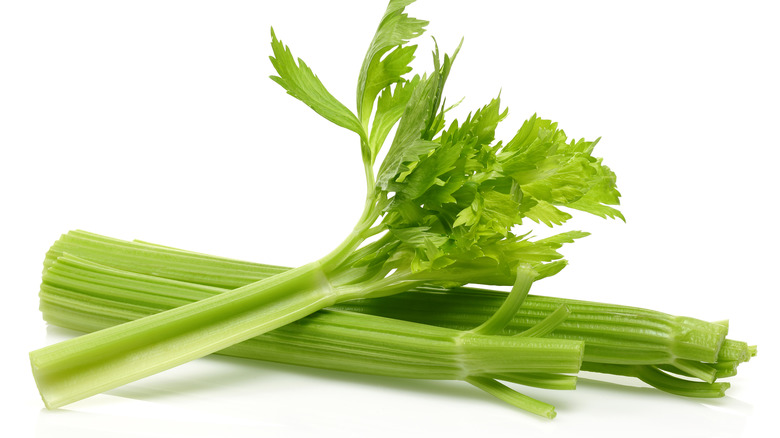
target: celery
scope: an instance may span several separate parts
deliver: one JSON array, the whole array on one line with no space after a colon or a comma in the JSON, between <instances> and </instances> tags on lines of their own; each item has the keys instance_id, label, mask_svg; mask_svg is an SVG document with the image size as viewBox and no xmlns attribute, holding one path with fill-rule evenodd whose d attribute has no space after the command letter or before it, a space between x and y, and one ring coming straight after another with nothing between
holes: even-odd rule
<instances>
[{"instance_id":1,"label":"celery","mask_svg":"<svg viewBox=\"0 0 780 438\"><path fill-rule=\"evenodd\" d=\"M47 254L41 294L41 307L45 319L51 323L83 331L90 331L209 296L223 289L198 282L232 285L253 281L282 272L285 268L239 261L189 252L141 242L128 242L79 231L62 235ZM722 396L728 385L723 383L690 382L670 375L663 371L686 376L685 372L670 365L684 361L711 368L718 378L734 374L738 363L751 357L747 344L725 339L727 326L631 307L530 295L504 329L504 335L520 334L534 328L541 329L545 321L565 307L568 315L552 326L552 330L538 333L549 338L585 341L583 370L632 376L660 389L677 394L699 397ZM504 292L464 288L445 289L422 286L413 291L388 297L353 301L333 308L372 313L379 313L401 319L429 323L452 328L474 327L488 319L503 302ZM294 361L298 353L274 347L274 357L263 351L263 343L241 343L240 356L313 366L328 366L334 369L368 372L349 362L311 360L309 364ZM166 277L172 273L152 275L125 273L120 288L113 278L122 270L161 271L151 264L156 259L167 268L176 266L177 288L172 289ZM97 275L94 269L80 269L85 262L74 262L74 255L100 261L117 269L109 277ZM518 379L518 375L493 372L491 378L550 388L560 387L560 376L545 385ZM97 320L98 326L79 327ZM92 311L85 303L99 303ZM150 262L143 267L138 265L138 259ZM114 311L119 313L120 320L113 318ZM256 339L275 334L282 328ZM202 272L210 272L206 281ZM71 316L63 319L61 312ZM364 320L368 328L371 320Z\"/></svg>"},{"instance_id":2,"label":"celery","mask_svg":"<svg viewBox=\"0 0 780 438\"><path fill-rule=\"evenodd\" d=\"M289 324L263 335L221 350L220 354L373 374L413 378L462 380L470 376L485 376L495 373L575 373L580 369L582 342L564 340L542 344L530 338L480 334L339 310L322 310L306 318ZM47 321L69 328L84 331L93 331L136 319L195 301L192 297L202 294L215 295L226 291L167 279L152 279L147 276L105 267L76 257L64 256L46 272L41 291L41 309ZM169 299L159 300L157 293L163 285L168 294L177 294L176 305Z\"/></svg>"},{"instance_id":3,"label":"celery","mask_svg":"<svg viewBox=\"0 0 780 438\"><path fill-rule=\"evenodd\" d=\"M210 354L292 322L339 302L399 293L427 283L506 285L531 285L522 275L539 279L556 274L566 265L557 249L588 234L573 230L542 239L515 233L515 227L533 220L554 227L572 217L560 208L579 210L605 218L623 218L615 206L620 201L613 172L593 153L596 141L572 140L553 122L532 115L508 142L495 141L496 128L507 114L498 97L467 116L465 120L446 122L443 90L459 48L451 56L434 50L432 72L409 77L416 47L408 42L423 33L426 22L408 16L405 11L411 0L391 0L366 54L358 78L356 115L330 93L311 69L271 32L272 64L278 75L271 78L291 95L328 120L357 134L365 173L366 193L364 208L351 233L332 252L310 263L195 302L30 352L33 375L47 407L57 407ZM503 307L495 321L479 328L481 334L496 330L522 301L521 291ZM391 130L396 130L380 164L376 162Z\"/></svg>"},{"instance_id":4,"label":"celery","mask_svg":"<svg viewBox=\"0 0 780 438\"><path fill-rule=\"evenodd\" d=\"M398 377L443 380L464 380L482 388L493 375L500 375L513 382L553 389L574 389L574 376L557 374L579 372L582 355L582 341L564 340L540 343L534 338L501 336L456 330L339 310L322 310L309 317L289 324L265 334L228 347L219 354L337 370ZM45 272L41 289L41 311L48 322L67 328L87 332L99 330L144 317L209 296L224 293L223 289L144 275L107 267L66 254L58 258ZM554 415L549 409L537 412L529 398L517 396L507 399L517 406L542 415Z\"/></svg>"},{"instance_id":5,"label":"celery","mask_svg":"<svg viewBox=\"0 0 780 438\"><path fill-rule=\"evenodd\" d=\"M390 376L465 381L513 405L550 418L556 414L552 406L530 398L498 382L502 380L553 389L571 389L578 369L635 377L663 391L693 397L721 397L729 385L715 380L735 374L738 365L755 355L755 347L726 338L727 325L623 306L528 296L534 281L557 274L566 264L558 249L588 234L575 230L536 240L528 230L517 235L517 227L531 221L553 227L565 223L576 209L605 218L621 218L615 174L593 153L597 141L570 140L557 124L532 115L507 142L496 141L496 128L508 114L497 97L459 121L445 122L444 86L460 47L451 56L433 51L433 72L409 76L417 47L408 43L423 33L427 22L407 16L405 9L414 0L391 0L366 54L359 74L354 113L332 95L310 68L271 32L273 81L327 120L358 135L366 183L365 206L351 233L326 256L294 269L224 259L139 242L133 243L77 232L62 237L47 254L41 290L41 309L48 322L92 333L29 353L33 374L46 406L52 409L212 353ZM509 294L461 287L468 284L513 286ZM381 151L392 130L396 131L387 150Z\"/></svg>"}]
</instances>

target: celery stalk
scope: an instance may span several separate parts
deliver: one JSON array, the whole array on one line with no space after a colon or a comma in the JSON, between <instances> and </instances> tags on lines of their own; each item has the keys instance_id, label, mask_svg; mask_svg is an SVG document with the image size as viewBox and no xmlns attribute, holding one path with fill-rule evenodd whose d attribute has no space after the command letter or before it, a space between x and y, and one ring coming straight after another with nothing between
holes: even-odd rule
<instances>
[{"instance_id":1,"label":"celery stalk","mask_svg":"<svg viewBox=\"0 0 780 438\"><path fill-rule=\"evenodd\" d=\"M335 302L330 285L324 281L318 264L310 264L231 291L147 317L30 352L33 374L47 408L55 408L136 380L214 352L301 318Z\"/></svg>"},{"instance_id":2,"label":"celery stalk","mask_svg":"<svg viewBox=\"0 0 780 438\"><path fill-rule=\"evenodd\" d=\"M339 370L410 378L463 380L469 376L483 376L499 373L577 373L581 359L581 342L564 340L540 345L538 340L473 333L338 310L322 310L308 317L221 350L219 354ZM72 329L90 332L144 317L196 300L190 297L202 294L220 294L226 291L173 280L157 279L152 283L157 291L163 285L168 293L175 293L181 297L176 305L169 301L162 302L144 284L148 276L109 268L70 256L64 256L45 273L41 293L41 309L47 322Z\"/></svg>"},{"instance_id":3,"label":"celery stalk","mask_svg":"<svg viewBox=\"0 0 780 438\"><path fill-rule=\"evenodd\" d=\"M71 232L57 241L48 254L46 262L47 269L41 291L42 310L48 322L86 331L118 323L112 319L97 327L78 328L79 322L111 317L112 312L143 311L158 311L219 293L221 288L190 283L186 290L171 288L166 278L146 275L134 282L129 272L123 288L109 288L110 283L91 272L87 275L79 275L78 265L67 261L73 257L64 253L95 258L119 268L141 270L134 258L140 253L143 260L163 260L178 268L177 277L200 282L199 272L210 271L209 283L229 284L260 279L269 272L282 272L284 268L242 262L138 242L127 242L82 232ZM545 336L586 341L583 369L624 375L643 366L664 366L678 353L710 358L720 355L733 359L749 357L747 344L723 339L726 329L724 325L671 316L645 309L545 297L529 296L505 330L506 334L521 333L533 327L543 327L542 321L559 311L562 304L569 310L567 318L557 322L551 333L544 332ZM457 288L449 291L434 287L419 287L413 291L389 297L354 301L340 307L367 312L379 308L403 319L420 319L422 315L438 315L437 324L445 326L475 326L486 319L502 302L503 292ZM648 384L658 383L660 388L678 394L696 396L721 396L725 387L719 383L714 386L691 385L671 376L659 379L660 370L642 375ZM240 356L292 363L284 351L270 360L260 344L243 343L236 347ZM527 384L530 374L493 373L494 378ZM704 333L714 331L712 336L686 336L677 341L674 333L697 328ZM102 303L87 316L81 314L87 301ZM74 298L68 305L66 292L85 294L90 299ZM560 378L546 379L545 387L559 387ZM62 311L75 315L64 323L57 314ZM720 367L734 371L738 361ZM691 344L690 339L707 340L702 345ZM64 277L60 271L66 267L74 271ZM681 370L665 367L667 371L684 374ZM644 362L636 357L636 351L640 351ZM680 387L671 386L672 382L681 383ZM147 271L156 271L150 263ZM650 355L645 350L658 350ZM332 369L339 369L337 360ZM640 377L635 371L631 376Z\"/></svg>"},{"instance_id":4,"label":"celery stalk","mask_svg":"<svg viewBox=\"0 0 780 438\"><path fill-rule=\"evenodd\" d=\"M670 364L675 358L712 363L722 360L748 360L747 344L725 339L728 330L727 326L635 307L529 295L515 316L504 328L504 334L516 334L536 325L551 312L566 304L572 313L546 337L586 341L584 362L624 364ZM49 267L61 255L68 253L109 266L140 273L224 288L233 288L283 272L288 268L240 261L186 251L144 242L131 242L80 231L71 231L56 241L47 253L44 265ZM469 288L447 288L419 286L409 292L385 297L351 301L333 306L336 308L464 330L473 328L485 322L504 302L506 292ZM204 279L203 272L209 272L208 278Z\"/></svg>"},{"instance_id":5,"label":"celery stalk","mask_svg":"<svg viewBox=\"0 0 780 438\"><path fill-rule=\"evenodd\" d=\"M507 375L514 382L555 389L574 389L574 376L564 376L557 373L576 373L581 365L582 342L564 340L541 343L537 340L525 337L510 337L455 330L338 310L323 310L309 317L286 325L263 336L256 337L223 349L220 354L330 369L407 378L482 381L496 374ZM107 267L69 255L63 255L44 273L40 296L42 313L48 322L68 328L90 332L148 316L208 296L223 294L228 291L213 287L148 276ZM528 397L516 395L506 400L521 408L535 406Z\"/></svg>"}]
</instances>

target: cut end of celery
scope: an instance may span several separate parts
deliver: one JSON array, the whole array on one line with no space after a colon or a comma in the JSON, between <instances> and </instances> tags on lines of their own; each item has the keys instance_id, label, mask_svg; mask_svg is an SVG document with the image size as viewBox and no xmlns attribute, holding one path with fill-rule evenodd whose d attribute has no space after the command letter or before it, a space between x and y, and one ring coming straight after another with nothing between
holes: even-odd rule
<instances>
[{"instance_id":1,"label":"cut end of celery","mask_svg":"<svg viewBox=\"0 0 780 438\"><path fill-rule=\"evenodd\" d=\"M52 403L50 399L42 389L46 387L44 379L40 374L35 355L33 354L36 352L30 352L29 356L31 368L34 380L40 396L43 402L46 409L50 410L55 409L61 406L56 404Z\"/></svg>"}]
</instances>

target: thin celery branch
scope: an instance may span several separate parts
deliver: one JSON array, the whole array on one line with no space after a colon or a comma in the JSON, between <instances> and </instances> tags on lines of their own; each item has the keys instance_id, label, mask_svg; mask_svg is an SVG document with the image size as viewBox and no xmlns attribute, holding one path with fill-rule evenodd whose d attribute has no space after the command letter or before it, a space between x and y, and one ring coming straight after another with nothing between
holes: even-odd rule
<instances>
[{"instance_id":1,"label":"thin celery branch","mask_svg":"<svg viewBox=\"0 0 780 438\"><path fill-rule=\"evenodd\" d=\"M472 332L482 334L495 334L499 332L510 322L525 299L537 274L530 265L524 264L520 264L517 269L515 282L510 293L502 305L489 319L479 326L473 329Z\"/></svg>"},{"instance_id":2,"label":"thin celery branch","mask_svg":"<svg viewBox=\"0 0 780 438\"><path fill-rule=\"evenodd\" d=\"M374 169L373 168L373 158L366 139L361 135L361 144L362 158L366 182L366 196L363 211L360 218L350 234L343 242L327 255L320 260L320 264L322 265L325 272L331 271L339 265L368 238L377 233L371 231L371 228L382 213L378 205L380 194L376 189Z\"/></svg>"},{"instance_id":3,"label":"thin celery branch","mask_svg":"<svg viewBox=\"0 0 780 438\"><path fill-rule=\"evenodd\" d=\"M386 230L386 226L385 226L381 224L376 226L372 227L365 231L364 236L367 238L374 236Z\"/></svg>"},{"instance_id":4,"label":"thin celery branch","mask_svg":"<svg viewBox=\"0 0 780 438\"><path fill-rule=\"evenodd\" d=\"M380 210L377 206L378 195L372 191L367 194L363 213L352 231L343 242L327 255L319 260L322 267L325 272L329 272L337 268L346 259L371 235L366 233L381 214Z\"/></svg>"},{"instance_id":5,"label":"thin celery branch","mask_svg":"<svg viewBox=\"0 0 780 438\"><path fill-rule=\"evenodd\" d=\"M483 377L478 377L475 376L466 378L467 382L506 402L532 413L551 419L556 416L555 408L551 405L520 393L492 379Z\"/></svg>"},{"instance_id":6,"label":"thin celery branch","mask_svg":"<svg viewBox=\"0 0 780 438\"><path fill-rule=\"evenodd\" d=\"M376 188L374 168L373 170L374 158L366 131L368 119L362 121L363 130L359 133L360 137L360 148L364 171L366 186L366 193L363 211L360 218L350 234L342 243L319 261L323 268L327 272L339 265L372 234L367 232L381 214L381 209L377 208L377 203L379 199L379 194Z\"/></svg>"},{"instance_id":7,"label":"thin celery branch","mask_svg":"<svg viewBox=\"0 0 780 438\"><path fill-rule=\"evenodd\" d=\"M526 330L516 334L513 336L522 337L542 337L550 333L568 318L571 313L571 311L566 304L561 304L558 308L544 319L532 327Z\"/></svg>"}]
</instances>

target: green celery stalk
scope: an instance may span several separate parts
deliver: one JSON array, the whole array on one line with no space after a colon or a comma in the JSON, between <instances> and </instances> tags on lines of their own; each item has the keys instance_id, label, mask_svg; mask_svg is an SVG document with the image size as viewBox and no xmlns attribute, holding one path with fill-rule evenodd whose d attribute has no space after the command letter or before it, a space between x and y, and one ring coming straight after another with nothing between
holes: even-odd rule
<instances>
[{"instance_id":1,"label":"green celery stalk","mask_svg":"<svg viewBox=\"0 0 780 438\"><path fill-rule=\"evenodd\" d=\"M221 294L161 313L30 352L33 374L47 408L58 407L156 373L214 352L301 318L335 302L317 264L310 264L269 278L232 291L228 294Z\"/></svg>"},{"instance_id":2,"label":"green celery stalk","mask_svg":"<svg viewBox=\"0 0 780 438\"><path fill-rule=\"evenodd\" d=\"M541 343L534 338L489 335L419 324L339 310L322 310L306 318L286 325L268 333L231 346L216 353L225 355L343 371L408 378L446 380L462 380L484 389L484 382L499 374L512 382L552 389L574 389L575 376L560 374L579 372L582 356L582 342L565 340ZM92 332L144 317L211 296L224 293L224 289L139 274L107 267L65 254L50 265L44 274L40 292L41 310L46 321L62 327L87 332ZM555 415L548 405L523 396L510 396L489 391L516 406L544 416Z\"/></svg>"},{"instance_id":3,"label":"green celery stalk","mask_svg":"<svg viewBox=\"0 0 780 438\"><path fill-rule=\"evenodd\" d=\"M623 218L614 206L620 203L614 174L593 152L597 141L570 141L556 123L532 115L508 142L496 141L496 127L508 114L497 97L462 120L445 121L444 88L460 46L450 55L433 51L433 71L420 75L409 75L417 46L408 43L423 33L427 22L409 16L405 11L411 0L390 0L359 70L355 113L334 97L306 63L292 54L271 28L271 62L277 75L270 77L291 95L332 123L358 135L366 187L365 205L351 233L331 252L312 262L185 305L30 352L30 360L35 381L47 407L58 407L218 351L297 320L339 302L399 293L426 283L512 285L514 290L495 318L475 330L486 334L499 329L522 299L532 281L556 274L566 265L557 249L588 234L580 231L569 231L539 240L513 231L527 219L553 226L572 218L559 206L608 218ZM392 129L396 130L382 161L375 162ZM479 384L500 396L506 393L480 380Z\"/></svg>"},{"instance_id":4,"label":"green celery stalk","mask_svg":"<svg viewBox=\"0 0 780 438\"><path fill-rule=\"evenodd\" d=\"M727 384L708 385L702 382L693 385L670 376L661 380L655 367L670 363L675 354L684 353L709 360L723 353L729 359L748 359L746 344L724 339L726 329L724 325L671 316L645 309L546 297L528 296L514 319L505 327L504 334L517 334L536 326L562 305L570 309L569 316L543 336L585 341L584 370L630 375L667 391L689 396L722 396ZM120 289L106 289L104 282L92 277L81 277L82 283L61 284L50 271L66 253L95 259L120 269L135 269L150 272L159 271L150 260L177 267L176 277L195 283L202 280L201 272L210 271L209 282L227 285L256 280L264 276L283 272L284 268L255 264L189 252L147 243L122 241L76 230L62 236L51 248L44 263L47 267L41 292L42 308L46 321L60 325L50 308L69 308L53 298L62 295L49 293L50 288L67 288L87 295L92 299L103 299L125 310L140 302L146 310L151 307L159 310L209 296L212 292L191 288L184 294L171 292L164 288L151 276L133 286L143 292L131 292L127 287ZM365 312L380 309L402 319L421 319L423 315L435 315L438 325L453 327L463 326L472 327L488 318L502 302L503 292L464 288L449 290L433 287L419 287L413 291L389 297L354 301L342 307ZM691 336L691 328L715 331L713 336ZM496 373L496 378L521 383L515 376ZM262 358L262 352L242 355L246 357ZM147 266L139 267L136 260L148 261ZM680 371L666 367L667 371L685 374ZM75 309L85 300L76 300ZM736 368L737 362L730 362L732 370ZM700 345L691 340L706 341ZM681 383L680 387L672 386L673 382Z\"/></svg>"},{"instance_id":5,"label":"green celery stalk","mask_svg":"<svg viewBox=\"0 0 780 438\"><path fill-rule=\"evenodd\" d=\"M675 359L717 363L719 354L727 354L722 360L748 360L747 344L725 339L728 329L725 325L633 307L550 297L529 295L513 319L503 329L503 334L515 334L530 328L564 304L573 312L546 337L586 341L584 361L619 364L669 364ZM66 253L124 270L223 288L234 288L283 272L289 268L241 261L171 248L144 242L131 242L82 231L72 231L61 236L48 251L44 262L45 270L59 257ZM408 292L385 297L351 301L331 307L463 330L478 326L494 314L506 297L506 292L460 287L443 289L439 287L422 285Z\"/></svg>"},{"instance_id":6,"label":"green celery stalk","mask_svg":"<svg viewBox=\"0 0 780 438\"><path fill-rule=\"evenodd\" d=\"M322 310L310 316L220 351L221 354L335 369L352 370L364 373L413 378L463 380L470 376L485 376L494 373L576 373L581 365L582 342L568 340L540 343L534 338L480 334L340 310ZM138 274L107 267L66 254L44 273L40 294L42 314L48 322L83 331L92 331L154 314L197 301L203 297L223 294L229 290ZM281 352L286 349L293 351L288 361ZM84 319L67 317L76 314L84 315ZM330 351L334 358L326 356Z\"/></svg>"}]
</instances>

